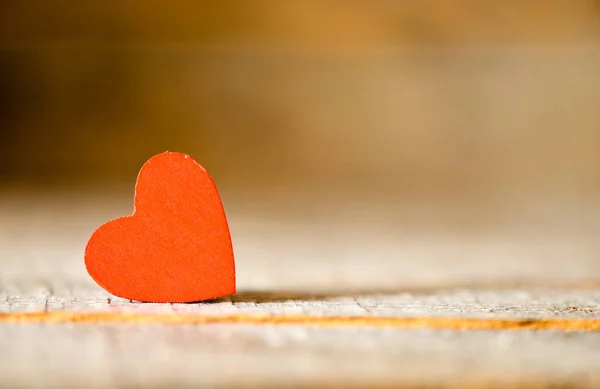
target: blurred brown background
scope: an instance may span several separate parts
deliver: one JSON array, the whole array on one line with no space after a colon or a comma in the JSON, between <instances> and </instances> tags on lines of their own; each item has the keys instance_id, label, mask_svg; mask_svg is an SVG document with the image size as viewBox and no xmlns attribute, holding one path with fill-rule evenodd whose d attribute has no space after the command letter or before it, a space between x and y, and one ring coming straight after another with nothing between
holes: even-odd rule
<instances>
[{"instance_id":1,"label":"blurred brown background","mask_svg":"<svg viewBox=\"0 0 600 389\"><path fill-rule=\"evenodd\" d=\"M0 181L5 187L25 183L31 188L48 188L60 184L83 185L122 181L130 184L142 163L152 155L166 150L188 152L207 167L224 191L242 196L283 197L304 193L376 202L385 197L397 202L428 200L437 202L482 203L497 207L507 203L574 205L596 201L600 193L600 1L366 1L163 1L92 2L40 1L3 2L0 8Z\"/></svg>"}]
</instances>

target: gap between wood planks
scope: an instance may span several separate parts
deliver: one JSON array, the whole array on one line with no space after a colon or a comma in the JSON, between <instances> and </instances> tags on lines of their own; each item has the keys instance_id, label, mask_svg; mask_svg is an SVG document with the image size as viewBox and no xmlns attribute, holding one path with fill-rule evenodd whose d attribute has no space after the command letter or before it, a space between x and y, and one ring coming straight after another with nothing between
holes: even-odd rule
<instances>
[{"instance_id":1,"label":"gap between wood planks","mask_svg":"<svg viewBox=\"0 0 600 389\"><path fill-rule=\"evenodd\" d=\"M0 323L36 323L53 324L68 323L91 324L147 324L180 325L235 324L270 325L302 325L333 328L351 327L413 329L469 330L537 330L574 331L600 331L600 319L554 319L502 319L496 318L488 319L444 317L388 317L366 316L322 316L276 315L263 316L257 315L240 315L218 316L144 314L138 313L93 312L87 313L61 312L35 312L33 313L6 313L0 314Z\"/></svg>"}]
</instances>

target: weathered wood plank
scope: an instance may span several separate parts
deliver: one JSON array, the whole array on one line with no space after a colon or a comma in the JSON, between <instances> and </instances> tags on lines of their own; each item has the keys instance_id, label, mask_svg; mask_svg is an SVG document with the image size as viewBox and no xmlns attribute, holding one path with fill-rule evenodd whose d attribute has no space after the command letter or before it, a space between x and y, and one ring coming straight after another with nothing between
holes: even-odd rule
<instances>
[{"instance_id":1,"label":"weathered wood plank","mask_svg":"<svg viewBox=\"0 0 600 389\"><path fill-rule=\"evenodd\" d=\"M285 223L234 212L231 216L238 267L239 293L231 297L199 304L141 304L109 296L86 275L82 253L87 237L99 223L127 210L75 202L53 206L22 207L19 202L0 202L0 312L10 314L28 312L128 312L181 315L281 315L379 317L527 318L600 319L600 246L594 236L598 229L594 223L586 224L585 234L573 228L541 232L533 228L462 234L406 232L375 225L360 225L323 218L317 227L301 220ZM313 325L276 325L221 324L194 326L99 324L4 324L0 324L0 383L9 386L48 387L177 386L278 386L286 385L393 386L486 387L492 384L528 387L555 385L597 387L600 383L600 333L553 331L469 331L358 327L321 328Z\"/></svg>"},{"instance_id":2,"label":"weathered wood plank","mask_svg":"<svg viewBox=\"0 0 600 389\"><path fill-rule=\"evenodd\" d=\"M487 387L490 383L537 387L553 384L594 387L600 380L600 335L588 333L532 332L467 332L422 330L322 329L310 327L287 327L224 325L212 326L146 326L98 325L94 326L68 325L2 325L0 330L0 376L3 383L45 387L79 387L142 386L161 387L205 385L219 387L231 385L242 386L279 387L284 384L335 384L341 387L359 385L429 385L443 387Z\"/></svg>"},{"instance_id":3,"label":"weathered wood plank","mask_svg":"<svg viewBox=\"0 0 600 389\"><path fill-rule=\"evenodd\" d=\"M69 296L38 292L45 285L52 281L40 281L40 284L22 284L18 287L8 283L0 284L5 292L0 297L0 312L87 311L158 313L179 313L209 315L255 314L294 314L322 316L376 316L405 317L426 316L492 318L548 318L552 317L575 318L600 318L600 290L594 289L571 290L566 288L476 289L448 287L425 291L413 291L409 289L399 293L379 292L369 293L352 291L315 294L310 292L268 291L240 291L236 295L208 302L187 304L155 304L134 302L111 296L94 285L72 288ZM12 290L20 290L17 294L5 293Z\"/></svg>"}]
</instances>

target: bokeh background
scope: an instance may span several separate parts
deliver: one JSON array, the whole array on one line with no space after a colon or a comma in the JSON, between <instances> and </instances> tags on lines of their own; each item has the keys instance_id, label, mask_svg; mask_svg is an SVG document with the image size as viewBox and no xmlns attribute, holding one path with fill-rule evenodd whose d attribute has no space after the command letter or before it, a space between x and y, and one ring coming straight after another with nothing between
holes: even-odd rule
<instances>
[{"instance_id":1,"label":"bokeh background","mask_svg":"<svg viewBox=\"0 0 600 389\"><path fill-rule=\"evenodd\" d=\"M127 188L129 197L139 167L152 155L166 150L190 153L210 170L231 207L262 203L280 210L329 204L346 212L393 214L396 206L419 210L415 220L432 223L440 217L452 226L471 220L491 224L537 212L557 224L572 210L590 209L600 197L600 2L596 0L460 1L357 0L343 1L164 1L90 2L37 0L24 2L4 2L0 7L0 189L39 193L60 188L67 191L85 188Z\"/></svg>"}]
</instances>

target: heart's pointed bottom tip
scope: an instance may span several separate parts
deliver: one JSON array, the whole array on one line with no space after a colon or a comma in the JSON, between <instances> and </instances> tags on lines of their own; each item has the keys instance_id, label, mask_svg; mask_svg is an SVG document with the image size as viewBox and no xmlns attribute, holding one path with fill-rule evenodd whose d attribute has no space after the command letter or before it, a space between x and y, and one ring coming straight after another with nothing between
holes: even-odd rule
<instances>
[{"instance_id":1,"label":"heart's pointed bottom tip","mask_svg":"<svg viewBox=\"0 0 600 389\"><path fill-rule=\"evenodd\" d=\"M207 296L197 296L189 298L164 298L160 297L154 298L134 298L123 296L117 294L113 294L114 296L141 303L166 303L164 304L172 303L170 304L180 303L184 304L191 303L202 303L215 301L232 295L236 293L235 287L232 291L222 293L214 294Z\"/></svg>"}]
</instances>

